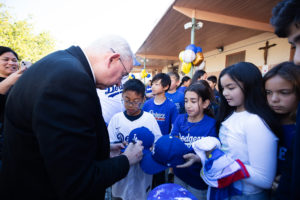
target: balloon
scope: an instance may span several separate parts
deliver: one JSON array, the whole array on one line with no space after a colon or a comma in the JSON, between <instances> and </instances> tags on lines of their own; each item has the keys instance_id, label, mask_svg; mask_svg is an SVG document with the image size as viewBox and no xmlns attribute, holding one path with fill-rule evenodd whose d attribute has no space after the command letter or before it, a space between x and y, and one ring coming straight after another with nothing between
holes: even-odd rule
<instances>
[{"instance_id":1,"label":"balloon","mask_svg":"<svg viewBox=\"0 0 300 200\"><path fill-rule=\"evenodd\" d=\"M145 69L143 69L141 73L141 78L146 78L147 77L147 73Z\"/></svg>"},{"instance_id":2,"label":"balloon","mask_svg":"<svg viewBox=\"0 0 300 200\"><path fill-rule=\"evenodd\" d=\"M141 65L136 58L133 58L133 66L141 66Z\"/></svg>"},{"instance_id":3,"label":"balloon","mask_svg":"<svg viewBox=\"0 0 300 200\"><path fill-rule=\"evenodd\" d=\"M188 45L185 49L186 50L192 50L195 54L197 51L197 47L193 44Z\"/></svg>"},{"instance_id":4,"label":"balloon","mask_svg":"<svg viewBox=\"0 0 300 200\"><path fill-rule=\"evenodd\" d=\"M129 77L129 79L135 79L135 77L132 73Z\"/></svg>"},{"instance_id":5,"label":"balloon","mask_svg":"<svg viewBox=\"0 0 300 200\"><path fill-rule=\"evenodd\" d=\"M187 63L183 62L182 65L182 70L185 74L189 73L191 69L192 63Z\"/></svg>"},{"instance_id":6,"label":"balloon","mask_svg":"<svg viewBox=\"0 0 300 200\"><path fill-rule=\"evenodd\" d=\"M197 47L197 52L195 53L201 52L202 54L202 48L201 47Z\"/></svg>"},{"instance_id":7,"label":"balloon","mask_svg":"<svg viewBox=\"0 0 300 200\"><path fill-rule=\"evenodd\" d=\"M196 52L196 57L194 61L193 60L193 65L196 66L200 65L203 61L204 59L203 53L202 52L198 52L197 54Z\"/></svg>"},{"instance_id":8,"label":"balloon","mask_svg":"<svg viewBox=\"0 0 300 200\"><path fill-rule=\"evenodd\" d=\"M179 59L182 63L183 61L183 60L184 50L180 52L179 57Z\"/></svg>"},{"instance_id":9,"label":"balloon","mask_svg":"<svg viewBox=\"0 0 300 200\"><path fill-rule=\"evenodd\" d=\"M205 62L204 61L202 62L197 66L195 66L195 70L201 70L205 68Z\"/></svg>"},{"instance_id":10,"label":"balloon","mask_svg":"<svg viewBox=\"0 0 300 200\"><path fill-rule=\"evenodd\" d=\"M189 63L193 61L194 60L196 56L194 52L194 51L187 49L189 50L185 50L183 56L183 60L185 63Z\"/></svg>"},{"instance_id":11,"label":"balloon","mask_svg":"<svg viewBox=\"0 0 300 200\"><path fill-rule=\"evenodd\" d=\"M149 74L148 73L146 77L149 78L150 78L151 75Z\"/></svg>"}]
</instances>

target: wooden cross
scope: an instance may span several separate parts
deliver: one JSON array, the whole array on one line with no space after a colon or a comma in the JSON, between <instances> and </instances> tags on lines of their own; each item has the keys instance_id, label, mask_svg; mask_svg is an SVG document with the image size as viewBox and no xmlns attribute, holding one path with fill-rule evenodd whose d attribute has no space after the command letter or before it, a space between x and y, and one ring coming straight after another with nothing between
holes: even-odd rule
<instances>
[{"instance_id":1,"label":"wooden cross","mask_svg":"<svg viewBox=\"0 0 300 200\"><path fill-rule=\"evenodd\" d=\"M269 46L269 42L267 40L266 42L266 46L258 48L260 49L258 50L264 50L264 64L266 65L267 64L268 50L270 48L276 46L276 44L275 43L270 45Z\"/></svg>"}]
</instances>

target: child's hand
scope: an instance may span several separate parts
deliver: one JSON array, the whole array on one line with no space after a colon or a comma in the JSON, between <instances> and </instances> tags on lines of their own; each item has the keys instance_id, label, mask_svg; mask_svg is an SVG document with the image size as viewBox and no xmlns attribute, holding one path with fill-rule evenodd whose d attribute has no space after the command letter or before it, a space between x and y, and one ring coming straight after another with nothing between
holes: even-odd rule
<instances>
[{"instance_id":1,"label":"child's hand","mask_svg":"<svg viewBox=\"0 0 300 200\"><path fill-rule=\"evenodd\" d=\"M217 148L215 146L214 148L208 151L205 151L205 154L208 159L209 159L212 152L213 151Z\"/></svg>"},{"instance_id":2,"label":"child's hand","mask_svg":"<svg viewBox=\"0 0 300 200\"><path fill-rule=\"evenodd\" d=\"M181 165L178 165L175 167L180 168L185 168L189 167L195 163L196 162L201 162L201 160L199 156L193 153L187 153L189 154L185 154L183 157L186 161L185 163Z\"/></svg>"},{"instance_id":3,"label":"child's hand","mask_svg":"<svg viewBox=\"0 0 300 200\"><path fill-rule=\"evenodd\" d=\"M119 155L121 154L121 150L125 148L125 145L122 143L112 143L114 144L110 144L110 157L114 157Z\"/></svg>"}]
</instances>

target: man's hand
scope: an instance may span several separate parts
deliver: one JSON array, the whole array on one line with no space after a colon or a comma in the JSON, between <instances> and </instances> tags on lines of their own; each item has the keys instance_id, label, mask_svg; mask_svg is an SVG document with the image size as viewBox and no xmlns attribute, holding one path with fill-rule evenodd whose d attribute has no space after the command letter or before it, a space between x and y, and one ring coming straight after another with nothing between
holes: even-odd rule
<instances>
[{"instance_id":1,"label":"man's hand","mask_svg":"<svg viewBox=\"0 0 300 200\"><path fill-rule=\"evenodd\" d=\"M195 163L196 162L201 162L201 160L199 156L193 153L187 153L189 154L185 154L183 157L186 161L185 163L181 165L178 165L175 167L180 168L185 168L189 167Z\"/></svg>"},{"instance_id":2,"label":"man's hand","mask_svg":"<svg viewBox=\"0 0 300 200\"><path fill-rule=\"evenodd\" d=\"M124 153L122 154L126 156L127 156L127 157L129 161L130 165L133 165L137 163L142 159L143 155L143 153L142 152L144 147L142 145L142 141L138 140L137 141L135 144L131 143L130 142L126 149Z\"/></svg>"}]
</instances>

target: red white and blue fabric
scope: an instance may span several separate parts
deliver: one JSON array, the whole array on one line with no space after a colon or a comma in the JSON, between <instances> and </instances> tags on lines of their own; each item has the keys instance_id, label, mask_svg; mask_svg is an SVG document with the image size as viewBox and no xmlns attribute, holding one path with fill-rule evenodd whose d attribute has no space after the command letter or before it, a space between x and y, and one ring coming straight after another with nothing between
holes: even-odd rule
<instances>
[{"instance_id":1,"label":"red white and blue fabric","mask_svg":"<svg viewBox=\"0 0 300 200\"><path fill-rule=\"evenodd\" d=\"M205 182L210 186L208 192L208 199L213 200L219 199L217 200L225 199L229 197L242 194L242 184L239 180L249 177L249 173L244 165L239 159L235 160L230 157L221 150L220 149L221 145L218 139L213 137L205 137L191 144L195 152L200 158L203 165L201 170L200 175ZM210 151L214 149L211 153L208 159L205 153L206 151Z\"/></svg>"}]
</instances>

